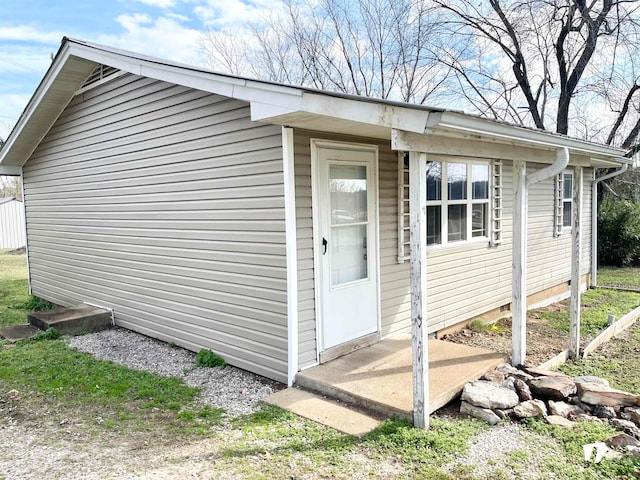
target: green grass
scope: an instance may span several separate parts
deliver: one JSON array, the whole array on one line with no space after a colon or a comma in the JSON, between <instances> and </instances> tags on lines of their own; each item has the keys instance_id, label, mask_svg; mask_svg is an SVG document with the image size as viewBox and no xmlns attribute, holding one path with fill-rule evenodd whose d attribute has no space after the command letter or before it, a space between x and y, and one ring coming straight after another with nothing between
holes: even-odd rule
<instances>
[{"instance_id":1,"label":"green grass","mask_svg":"<svg viewBox=\"0 0 640 480\"><path fill-rule=\"evenodd\" d=\"M564 364L560 367L561 371L571 376L584 375L594 375L606 378L610 381L612 387L640 395L640 338L640 325L636 324L629 330L628 337L613 339L606 347L606 356L600 351L593 355Z\"/></svg>"},{"instance_id":2,"label":"green grass","mask_svg":"<svg viewBox=\"0 0 640 480\"><path fill-rule=\"evenodd\" d=\"M0 250L0 327L26 323L27 313L32 310L27 307L29 300L26 263L26 255L7 255L8 250Z\"/></svg>"},{"instance_id":3,"label":"green grass","mask_svg":"<svg viewBox=\"0 0 640 480\"><path fill-rule=\"evenodd\" d=\"M631 288L640 289L640 268L631 268L601 267L598 271L598 284L604 286L617 286L627 288Z\"/></svg>"},{"instance_id":4,"label":"green grass","mask_svg":"<svg viewBox=\"0 0 640 480\"><path fill-rule=\"evenodd\" d=\"M100 425L106 428L125 426L145 430L150 428L149 421L156 421L162 418L161 427L171 430L177 434L206 434L210 427L221 424L225 411L208 406L200 407L194 403L199 389L185 385L181 379L161 377L152 373L130 369L107 361L98 360L88 354L68 348L63 340L50 340L55 337L51 329L37 337L19 342L10 348L0 348L0 389L28 391L43 395L50 400L62 403L66 408L91 411L98 408L101 413Z\"/></svg>"},{"instance_id":5,"label":"green grass","mask_svg":"<svg viewBox=\"0 0 640 480\"><path fill-rule=\"evenodd\" d=\"M613 314L617 319L640 305L640 293L607 289L594 289L586 291L582 296L581 325L581 335L596 335L608 326L608 315ZM556 311L550 311L545 309L533 310L531 314L548 320L551 327L568 332L570 323L570 301L566 300L560 303L560 309Z\"/></svg>"},{"instance_id":6,"label":"green grass","mask_svg":"<svg viewBox=\"0 0 640 480\"><path fill-rule=\"evenodd\" d=\"M541 471L546 471L555 478L595 480L604 478L608 479L637 478L640 474L640 461L629 456L614 460L604 460L597 464L584 461L583 445L606 439L620 432L608 424L596 422L578 422L574 428L570 429L552 426L540 419L525 419L522 424L539 438L550 438L556 440L553 454L542 456ZM537 444L542 449L547 446Z\"/></svg>"}]
</instances>

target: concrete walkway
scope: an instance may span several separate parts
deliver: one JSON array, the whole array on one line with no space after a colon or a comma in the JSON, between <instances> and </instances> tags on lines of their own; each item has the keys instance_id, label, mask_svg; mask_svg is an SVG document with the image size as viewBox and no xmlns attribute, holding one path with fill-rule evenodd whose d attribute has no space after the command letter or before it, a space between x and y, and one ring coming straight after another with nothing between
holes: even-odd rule
<instances>
[{"instance_id":1,"label":"concrete walkway","mask_svg":"<svg viewBox=\"0 0 640 480\"><path fill-rule=\"evenodd\" d=\"M313 367L299 373L296 378L297 385L387 416L398 416L403 418L412 419L413 405L411 337L407 335L392 337L321 365ZM502 355L491 351L438 340L429 340L429 383L430 387L429 404L430 413L437 410L459 395L465 383L478 378L505 360Z\"/></svg>"}]
</instances>

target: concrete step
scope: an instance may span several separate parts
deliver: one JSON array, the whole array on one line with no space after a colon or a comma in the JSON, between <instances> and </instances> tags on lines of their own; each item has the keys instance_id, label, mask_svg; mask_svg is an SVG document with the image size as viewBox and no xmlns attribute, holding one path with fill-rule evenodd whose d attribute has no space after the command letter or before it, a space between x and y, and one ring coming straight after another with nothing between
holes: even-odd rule
<instances>
[{"instance_id":1,"label":"concrete step","mask_svg":"<svg viewBox=\"0 0 640 480\"><path fill-rule=\"evenodd\" d=\"M112 315L110 311L101 308L83 304L81 305L64 308L59 308L47 311L33 312L28 314L28 324L45 331L49 328L55 328L60 334L69 335L76 335L86 333L95 332L109 328L112 324Z\"/></svg>"},{"instance_id":2,"label":"concrete step","mask_svg":"<svg viewBox=\"0 0 640 480\"><path fill-rule=\"evenodd\" d=\"M333 399L296 387L291 387L275 393L264 399L265 403L283 408L300 416L330 427L348 435L361 436L375 429L381 421L374 416L364 412L337 400Z\"/></svg>"},{"instance_id":3,"label":"concrete step","mask_svg":"<svg viewBox=\"0 0 640 480\"><path fill-rule=\"evenodd\" d=\"M16 325L0 328L0 338L3 338L11 342L15 342L19 340L23 340L31 337L35 335L41 331L37 328L27 324L23 325Z\"/></svg>"}]
</instances>

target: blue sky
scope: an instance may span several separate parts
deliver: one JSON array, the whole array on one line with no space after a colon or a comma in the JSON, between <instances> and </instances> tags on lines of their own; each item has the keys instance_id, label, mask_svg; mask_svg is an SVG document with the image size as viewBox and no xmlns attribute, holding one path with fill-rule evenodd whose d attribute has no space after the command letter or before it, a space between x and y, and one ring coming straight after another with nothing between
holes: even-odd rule
<instances>
[{"instance_id":1,"label":"blue sky","mask_svg":"<svg viewBox=\"0 0 640 480\"><path fill-rule=\"evenodd\" d=\"M87 40L195 65L204 65L199 45L202 30L208 28L214 29L227 28L235 30L244 28L248 19L254 19L272 9L277 0L23 0L4 1L0 18L0 138L6 138L47 69L64 36Z\"/></svg>"}]
</instances>

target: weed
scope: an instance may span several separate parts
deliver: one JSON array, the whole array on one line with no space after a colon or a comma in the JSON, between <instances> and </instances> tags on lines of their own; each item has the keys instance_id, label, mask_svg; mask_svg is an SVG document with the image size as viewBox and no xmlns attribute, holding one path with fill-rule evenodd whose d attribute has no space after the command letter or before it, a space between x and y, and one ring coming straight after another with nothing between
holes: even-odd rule
<instances>
[{"instance_id":1,"label":"weed","mask_svg":"<svg viewBox=\"0 0 640 480\"><path fill-rule=\"evenodd\" d=\"M497 322L493 322L487 323L485 319L481 318L473 319L469 324L469 329L475 332L485 332L490 331L495 332L499 332L502 330Z\"/></svg>"},{"instance_id":2,"label":"weed","mask_svg":"<svg viewBox=\"0 0 640 480\"><path fill-rule=\"evenodd\" d=\"M44 311L52 309L54 305L48 301L33 295L31 295L26 301L19 303L13 304L12 308L25 310L30 311Z\"/></svg>"},{"instance_id":3,"label":"weed","mask_svg":"<svg viewBox=\"0 0 640 480\"><path fill-rule=\"evenodd\" d=\"M414 429L410 423L400 420L390 420L383 422L378 428L363 437L363 443L370 451L375 452L384 457L395 456L408 466L412 466L420 475L436 475L437 471L433 465L441 465L453 460L456 456L468 449L468 442L475 435L487 427L486 425L477 420L471 419L459 420L455 422L433 419L429 430Z\"/></svg>"},{"instance_id":4,"label":"weed","mask_svg":"<svg viewBox=\"0 0 640 480\"><path fill-rule=\"evenodd\" d=\"M196 366L213 367L225 367L226 363L222 357L208 349L201 349L196 356Z\"/></svg>"},{"instance_id":5,"label":"weed","mask_svg":"<svg viewBox=\"0 0 640 480\"><path fill-rule=\"evenodd\" d=\"M171 341L170 340L167 344L168 347L171 348L176 348L176 346L175 342Z\"/></svg>"},{"instance_id":6,"label":"weed","mask_svg":"<svg viewBox=\"0 0 640 480\"><path fill-rule=\"evenodd\" d=\"M57 329L51 327L43 332L39 332L28 340L34 342L46 340L56 340L60 338L60 334Z\"/></svg>"},{"instance_id":7,"label":"weed","mask_svg":"<svg viewBox=\"0 0 640 480\"><path fill-rule=\"evenodd\" d=\"M177 418L184 421L193 421L196 417L196 413L190 410L184 410L182 411L181 411L177 414Z\"/></svg>"}]
</instances>

